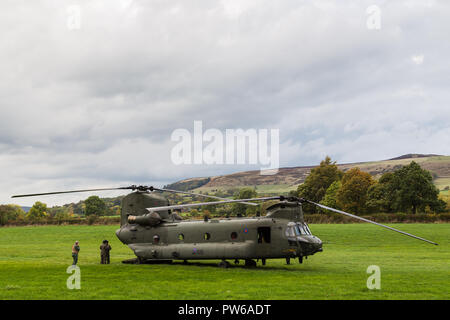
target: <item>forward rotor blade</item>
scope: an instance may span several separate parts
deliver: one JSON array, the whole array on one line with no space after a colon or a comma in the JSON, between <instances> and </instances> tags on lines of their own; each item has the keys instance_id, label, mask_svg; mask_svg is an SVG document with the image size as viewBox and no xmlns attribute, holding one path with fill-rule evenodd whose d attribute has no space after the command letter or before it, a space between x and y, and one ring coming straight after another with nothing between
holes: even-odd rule
<instances>
[{"instance_id":1,"label":"forward rotor blade","mask_svg":"<svg viewBox=\"0 0 450 320\"><path fill-rule=\"evenodd\" d=\"M251 201L257 201L274 200L278 200L281 198L279 197L265 197L261 198L239 199L234 200L214 201L215 202L194 203L190 204L174 205L168 206L154 207L146 208L149 212L156 211L161 211L173 209L181 209L186 208L203 206L208 205L212 205L230 203L242 202Z\"/></svg>"},{"instance_id":2,"label":"forward rotor blade","mask_svg":"<svg viewBox=\"0 0 450 320\"><path fill-rule=\"evenodd\" d=\"M175 193L180 193L185 194L202 197L215 199L224 200L228 200L230 199L214 196L210 195L206 195L190 192L174 190L169 189L157 188L153 188L153 190L168 192ZM257 206L259 205L255 203L245 202L240 202L240 203L248 205Z\"/></svg>"},{"instance_id":3,"label":"forward rotor blade","mask_svg":"<svg viewBox=\"0 0 450 320\"><path fill-rule=\"evenodd\" d=\"M427 242L435 245L439 245L436 243L431 241L414 235L394 228L375 222L346 212L336 209L328 207L324 205L320 204L307 200L304 201L322 208L328 210L345 215L370 223L383 227L396 232L409 236L413 238Z\"/></svg>"},{"instance_id":4,"label":"forward rotor blade","mask_svg":"<svg viewBox=\"0 0 450 320\"><path fill-rule=\"evenodd\" d=\"M118 188L104 188L90 189L78 190L64 191L60 191L43 193L29 194L17 195L13 195L12 198L25 197L37 196L46 195L60 194L73 193L84 192L97 191L116 190L130 189L130 187L120 187Z\"/></svg>"}]
</instances>

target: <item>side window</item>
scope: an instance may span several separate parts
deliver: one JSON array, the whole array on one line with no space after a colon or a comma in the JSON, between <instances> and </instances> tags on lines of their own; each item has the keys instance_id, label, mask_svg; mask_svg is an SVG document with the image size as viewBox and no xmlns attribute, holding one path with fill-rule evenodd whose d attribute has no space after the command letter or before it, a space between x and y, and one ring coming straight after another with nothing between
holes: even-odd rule
<instances>
[{"instance_id":1,"label":"side window","mask_svg":"<svg viewBox=\"0 0 450 320\"><path fill-rule=\"evenodd\" d=\"M159 244L160 240L160 239L159 235L154 235L153 238L153 243L155 244Z\"/></svg>"},{"instance_id":2,"label":"side window","mask_svg":"<svg viewBox=\"0 0 450 320\"><path fill-rule=\"evenodd\" d=\"M236 240L238 236L236 232L232 232L230 236L232 240Z\"/></svg>"},{"instance_id":3,"label":"side window","mask_svg":"<svg viewBox=\"0 0 450 320\"><path fill-rule=\"evenodd\" d=\"M204 240L210 240L211 237L210 233L205 233L204 236Z\"/></svg>"},{"instance_id":4,"label":"side window","mask_svg":"<svg viewBox=\"0 0 450 320\"><path fill-rule=\"evenodd\" d=\"M293 227L290 226L286 228L285 233L286 237L295 237L295 232Z\"/></svg>"},{"instance_id":5,"label":"side window","mask_svg":"<svg viewBox=\"0 0 450 320\"><path fill-rule=\"evenodd\" d=\"M290 237L289 228L288 226L285 230L285 235L286 237Z\"/></svg>"},{"instance_id":6,"label":"side window","mask_svg":"<svg viewBox=\"0 0 450 320\"><path fill-rule=\"evenodd\" d=\"M178 236L178 240L183 241L184 239L184 235L183 234L179 234Z\"/></svg>"},{"instance_id":7,"label":"side window","mask_svg":"<svg viewBox=\"0 0 450 320\"><path fill-rule=\"evenodd\" d=\"M292 226L290 227L289 228L289 236L291 237L295 237L296 235L295 234L294 227Z\"/></svg>"}]
</instances>

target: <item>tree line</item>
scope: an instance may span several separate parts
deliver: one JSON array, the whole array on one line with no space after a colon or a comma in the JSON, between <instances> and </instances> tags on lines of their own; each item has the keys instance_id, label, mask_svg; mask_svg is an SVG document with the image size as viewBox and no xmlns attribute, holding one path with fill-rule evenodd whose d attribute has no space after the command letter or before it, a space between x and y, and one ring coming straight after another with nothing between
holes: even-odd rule
<instances>
[{"instance_id":1,"label":"tree line","mask_svg":"<svg viewBox=\"0 0 450 320\"><path fill-rule=\"evenodd\" d=\"M419 212L426 213L441 213L449 210L449 203L439 198L439 189L434 185L432 173L423 169L414 161L392 172L384 173L377 181L368 173L361 170L357 167L344 172L327 156L318 167L314 168L305 180L296 191L296 195L327 206L358 214L383 213L392 213L399 212L415 214ZM304 205L304 211L308 213L316 213L324 210L308 204Z\"/></svg>"},{"instance_id":2,"label":"tree line","mask_svg":"<svg viewBox=\"0 0 450 320\"><path fill-rule=\"evenodd\" d=\"M0 225L4 225L10 222L39 222L46 219L65 220L80 217L93 218L95 217L120 215L121 199L124 197L112 198L100 198L97 196L89 196L86 200L61 206L56 206L49 208L44 202L36 201L27 213L20 206L13 204L6 204L0 205Z\"/></svg>"}]
</instances>

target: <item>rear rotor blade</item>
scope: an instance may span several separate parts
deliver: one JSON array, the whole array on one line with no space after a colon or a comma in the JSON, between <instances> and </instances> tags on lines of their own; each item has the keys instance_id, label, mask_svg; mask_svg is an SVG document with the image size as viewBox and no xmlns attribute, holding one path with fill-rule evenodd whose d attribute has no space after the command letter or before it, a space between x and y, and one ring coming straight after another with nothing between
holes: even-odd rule
<instances>
[{"instance_id":1,"label":"rear rotor blade","mask_svg":"<svg viewBox=\"0 0 450 320\"><path fill-rule=\"evenodd\" d=\"M130 189L130 187L120 187L118 188L104 188L90 189L78 190L64 191L60 191L43 193L29 194L17 195L13 195L12 198L25 197L38 196L45 195L62 194L73 193L84 192L97 191L116 190Z\"/></svg>"},{"instance_id":2,"label":"rear rotor blade","mask_svg":"<svg viewBox=\"0 0 450 320\"><path fill-rule=\"evenodd\" d=\"M328 207L324 205L320 204L308 200L304 200L308 203L315 205L324 209L328 210L348 216L357 219L370 223L380 226L399 233L409 236L413 238L427 242L435 245L439 245L436 243L431 241L414 235L394 228L375 222L346 212L336 209Z\"/></svg>"}]
</instances>

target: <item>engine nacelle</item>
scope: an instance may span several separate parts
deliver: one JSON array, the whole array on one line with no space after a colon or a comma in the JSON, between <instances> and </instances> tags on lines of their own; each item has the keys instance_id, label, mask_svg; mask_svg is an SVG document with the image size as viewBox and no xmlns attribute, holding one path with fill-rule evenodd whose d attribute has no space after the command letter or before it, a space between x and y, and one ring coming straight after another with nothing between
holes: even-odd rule
<instances>
[{"instance_id":1,"label":"engine nacelle","mask_svg":"<svg viewBox=\"0 0 450 320\"><path fill-rule=\"evenodd\" d=\"M137 216L132 215L128 216L128 223L133 224L137 224L145 226L155 226L161 223L162 219L158 213L156 212L152 212L143 215Z\"/></svg>"},{"instance_id":2,"label":"engine nacelle","mask_svg":"<svg viewBox=\"0 0 450 320\"><path fill-rule=\"evenodd\" d=\"M125 225L130 222L128 222L128 217L133 216L143 216L149 213L147 208L163 206L170 205L167 199L161 195L155 193L143 192L138 191L131 193L124 197L122 201L121 222L121 226ZM168 219L170 216L170 212L167 210L163 211L158 211L159 216L163 219Z\"/></svg>"}]
</instances>

